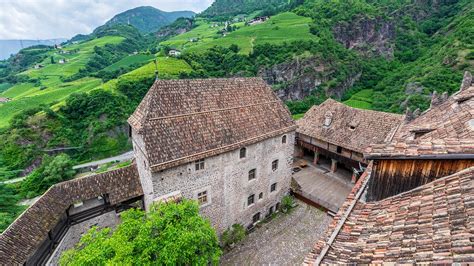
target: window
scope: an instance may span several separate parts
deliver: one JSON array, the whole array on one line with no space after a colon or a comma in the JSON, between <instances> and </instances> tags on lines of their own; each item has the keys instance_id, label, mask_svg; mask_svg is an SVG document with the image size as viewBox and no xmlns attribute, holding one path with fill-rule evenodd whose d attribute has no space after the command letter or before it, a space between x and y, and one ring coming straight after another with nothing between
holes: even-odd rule
<instances>
[{"instance_id":1,"label":"window","mask_svg":"<svg viewBox=\"0 0 474 266\"><path fill-rule=\"evenodd\" d=\"M240 151L240 158L245 158L246 156L246 148L241 148Z\"/></svg>"},{"instance_id":2,"label":"window","mask_svg":"<svg viewBox=\"0 0 474 266\"><path fill-rule=\"evenodd\" d=\"M278 160L274 160L272 163L272 170L274 171L278 169Z\"/></svg>"},{"instance_id":3,"label":"window","mask_svg":"<svg viewBox=\"0 0 474 266\"><path fill-rule=\"evenodd\" d=\"M255 203L254 202L255 195L253 194L249 196L247 202L248 204L247 205L249 206Z\"/></svg>"},{"instance_id":4,"label":"window","mask_svg":"<svg viewBox=\"0 0 474 266\"><path fill-rule=\"evenodd\" d=\"M259 195L259 199L262 199L263 197L263 192L260 192Z\"/></svg>"},{"instance_id":5,"label":"window","mask_svg":"<svg viewBox=\"0 0 474 266\"><path fill-rule=\"evenodd\" d=\"M275 191L276 189L277 183L273 183L271 186L271 192Z\"/></svg>"},{"instance_id":6,"label":"window","mask_svg":"<svg viewBox=\"0 0 474 266\"><path fill-rule=\"evenodd\" d=\"M282 142L284 145L287 141L287 137L288 136L284 135L282 137Z\"/></svg>"},{"instance_id":7,"label":"window","mask_svg":"<svg viewBox=\"0 0 474 266\"><path fill-rule=\"evenodd\" d=\"M253 223L258 223L256 222L260 221L260 212L259 212L255 214L252 219Z\"/></svg>"},{"instance_id":8,"label":"window","mask_svg":"<svg viewBox=\"0 0 474 266\"><path fill-rule=\"evenodd\" d=\"M200 159L200 160L195 161L195 168L196 170L200 170L204 169L204 159Z\"/></svg>"},{"instance_id":9,"label":"window","mask_svg":"<svg viewBox=\"0 0 474 266\"><path fill-rule=\"evenodd\" d=\"M336 149L337 153L341 153L342 151L342 147L341 146L337 146L337 151Z\"/></svg>"},{"instance_id":10,"label":"window","mask_svg":"<svg viewBox=\"0 0 474 266\"><path fill-rule=\"evenodd\" d=\"M248 178L249 181L255 179L256 177L256 169L253 169L249 171Z\"/></svg>"},{"instance_id":11,"label":"window","mask_svg":"<svg viewBox=\"0 0 474 266\"><path fill-rule=\"evenodd\" d=\"M273 214L274 210L274 208L272 205L269 209L268 214L269 216Z\"/></svg>"},{"instance_id":12,"label":"window","mask_svg":"<svg viewBox=\"0 0 474 266\"><path fill-rule=\"evenodd\" d=\"M204 192L201 192L197 194L197 198L199 205L203 205L207 203L208 203L208 196L207 191L202 191Z\"/></svg>"}]
</instances>

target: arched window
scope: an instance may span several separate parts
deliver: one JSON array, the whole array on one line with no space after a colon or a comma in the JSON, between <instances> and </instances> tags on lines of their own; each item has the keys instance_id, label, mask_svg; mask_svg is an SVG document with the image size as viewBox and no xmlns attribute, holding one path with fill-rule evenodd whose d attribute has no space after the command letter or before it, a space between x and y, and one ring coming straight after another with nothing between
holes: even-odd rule
<instances>
[{"instance_id":1,"label":"arched window","mask_svg":"<svg viewBox=\"0 0 474 266\"><path fill-rule=\"evenodd\" d=\"M245 158L246 156L246 148L241 148L240 151L240 158Z\"/></svg>"},{"instance_id":2,"label":"arched window","mask_svg":"<svg viewBox=\"0 0 474 266\"><path fill-rule=\"evenodd\" d=\"M282 142L284 145L287 141L287 137L288 136L284 135L282 137Z\"/></svg>"}]
</instances>

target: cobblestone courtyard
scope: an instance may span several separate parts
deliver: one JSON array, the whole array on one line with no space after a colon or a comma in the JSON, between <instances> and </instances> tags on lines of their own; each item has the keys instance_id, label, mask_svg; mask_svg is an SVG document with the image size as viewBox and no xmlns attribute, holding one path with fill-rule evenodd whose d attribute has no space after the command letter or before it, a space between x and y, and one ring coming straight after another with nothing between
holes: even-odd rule
<instances>
[{"instance_id":1,"label":"cobblestone courtyard","mask_svg":"<svg viewBox=\"0 0 474 266\"><path fill-rule=\"evenodd\" d=\"M248 235L242 242L229 252L224 254L221 260L221 265L261 265L265 264L282 265L299 265L303 262L304 258L322 234L324 233L332 218L325 213L300 201L297 201L299 206L292 210L291 214L285 215L286 214L279 215L271 221L262 225L253 232Z\"/></svg>"}]
</instances>

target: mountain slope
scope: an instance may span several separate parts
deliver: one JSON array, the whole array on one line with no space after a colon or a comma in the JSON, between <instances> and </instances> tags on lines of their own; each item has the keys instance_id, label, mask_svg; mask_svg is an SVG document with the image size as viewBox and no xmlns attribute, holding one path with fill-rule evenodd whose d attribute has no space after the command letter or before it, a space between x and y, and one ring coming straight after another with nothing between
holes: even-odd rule
<instances>
[{"instance_id":1,"label":"mountain slope","mask_svg":"<svg viewBox=\"0 0 474 266\"><path fill-rule=\"evenodd\" d=\"M185 11L165 12L150 6L143 6L132 9L126 11L122 13L116 15L111 19L104 24L107 26L122 24L129 24L133 26L143 33L147 33L154 32L158 30L162 27L170 24L180 17L184 17L188 18L192 17L196 14L191 11Z\"/></svg>"},{"instance_id":2,"label":"mountain slope","mask_svg":"<svg viewBox=\"0 0 474 266\"><path fill-rule=\"evenodd\" d=\"M217 17L227 18L233 16L241 14L249 14L255 11L271 9L277 8L284 5L294 1L282 0L217 0L207 9L198 15L200 16L214 19Z\"/></svg>"},{"instance_id":3,"label":"mountain slope","mask_svg":"<svg viewBox=\"0 0 474 266\"><path fill-rule=\"evenodd\" d=\"M37 45L50 45L59 44L67 40L65 39L50 39L46 40L0 40L0 60L7 59L10 55L15 54L22 49L25 48Z\"/></svg>"}]
</instances>

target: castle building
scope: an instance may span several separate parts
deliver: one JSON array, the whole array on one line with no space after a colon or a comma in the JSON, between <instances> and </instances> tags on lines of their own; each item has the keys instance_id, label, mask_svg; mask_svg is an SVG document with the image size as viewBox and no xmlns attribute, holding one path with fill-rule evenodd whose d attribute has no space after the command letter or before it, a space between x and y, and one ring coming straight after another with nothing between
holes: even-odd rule
<instances>
[{"instance_id":1,"label":"castle building","mask_svg":"<svg viewBox=\"0 0 474 266\"><path fill-rule=\"evenodd\" d=\"M144 201L146 210L153 202L170 195L180 194L186 198L196 199L201 204L201 213L209 219L219 233L237 223L250 227L277 209L281 198L289 192L295 131L296 126L288 110L263 80L258 78L237 78L231 79L185 80L157 80L129 119L135 156L140 178L144 193Z\"/></svg>"},{"instance_id":2,"label":"castle building","mask_svg":"<svg viewBox=\"0 0 474 266\"><path fill-rule=\"evenodd\" d=\"M369 166L354 187L335 217L326 234L316 244L305 260L305 264L315 265L324 264L423 264L438 263L442 264L467 263L474 261L474 225L473 221L474 209L474 88L471 75L466 73L461 89L450 97L433 95L431 107L418 117L407 115L405 120L385 143L372 144L363 155L370 161Z\"/></svg>"}]
</instances>

